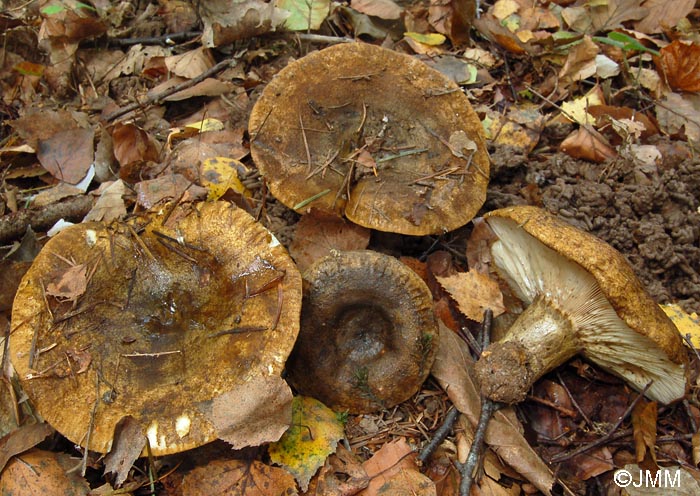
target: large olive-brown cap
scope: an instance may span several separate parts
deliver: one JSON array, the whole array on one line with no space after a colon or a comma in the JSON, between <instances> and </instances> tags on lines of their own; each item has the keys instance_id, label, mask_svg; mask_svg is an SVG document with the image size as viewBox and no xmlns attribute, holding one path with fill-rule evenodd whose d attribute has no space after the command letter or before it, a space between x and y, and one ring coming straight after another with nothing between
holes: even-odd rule
<instances>
[{"instance_id":1,"label":"large olive-brown cap","mask_svg":"<svg viewBox=\"0 0 700 496\"><path fill-rule=\"evenodd\" d=\"M377 230L415 235L446 232L466 224L484 203L489 172L489 162L480 121L461 89L441 73L410 56L364 43L347 43L321 50L288 65L267 85L252 111L249 123L252 156L276 197L287 206L301 211L305 205L343 213L353 222Z\"/></svg>"},{"instance_id":2,"label":"large olive-brown cap","mask_svg":"<svg viewBox=\"0 0 700 496\"><path fill-rule=\"evenodd\" d=\"M649 295L622 254L600 239L565 222L543 209L531 206L517 206L492 211L485 215L486 219L497 217L511 220L520 226L526 232L548 247L587 270L596 280L602 292L622 320L634 331L649 338L676 364L686 364L687 356L680 334L674 325Z\"/></svg>"},{"instance_id":3,"label":"large olive-brown cap","mask_svg":"<svg viewBox=\"0 0 700 496\"><path fill-rule=\"evenodd\" d=\"M222 202L214 202L140 218L122 224L85 223L66 229L47 243L20 284L13 306L10 356L31 403L51 425L73 442L84 445L89 435L89 449L101 452L109 451L117 422L129 416L139 422L155 456L193 448L217 438L215 427L205 413L208 402L261 377L279 376L298 333L301 298L301 278L288 254L272 235L245 212Z\"/></svg>"},{"instance_id":4,"label":"large olive-brown cap","mask_svg":"<svg viewBox=\"0 0 700 496\"><path fill-rule=\"evenodd\" d=\"M288 363L289 379L301 393L313 396L339 411L346 410L355 413L369 412L399 404L417 392L429 373L437 344L438 332L429 289L418 275L393 257L371 251L336 252L316 262L304 275L304 297L299 338Z\"/></svg>"}]
</instances>

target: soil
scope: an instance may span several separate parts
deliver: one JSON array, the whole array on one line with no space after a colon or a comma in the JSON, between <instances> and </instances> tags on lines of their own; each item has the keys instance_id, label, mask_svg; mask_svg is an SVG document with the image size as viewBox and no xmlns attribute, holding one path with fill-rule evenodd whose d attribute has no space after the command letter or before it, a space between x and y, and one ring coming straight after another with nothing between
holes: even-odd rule
<instances>
[{"instance_id":1,"label":"soil","mask_svg":"<svg viewBox=\"0 0 700 496\"><path fill-rule=\"evenodd\" d=\"M519 204L538 204L580 228L601 238L623 253L654 299L659 303L676 302L689 312L700 312L700 160L687 158L679 160L673 150L666 154L663 163L655 167L640 166L629 160L620 160L604 165L577 160L561 153L542 156L526 157L512 149L491 149L492 173L488 196L483 211ZM664 141L656 146L667 149L673 146Z\"/></svg>"}]
</instances>

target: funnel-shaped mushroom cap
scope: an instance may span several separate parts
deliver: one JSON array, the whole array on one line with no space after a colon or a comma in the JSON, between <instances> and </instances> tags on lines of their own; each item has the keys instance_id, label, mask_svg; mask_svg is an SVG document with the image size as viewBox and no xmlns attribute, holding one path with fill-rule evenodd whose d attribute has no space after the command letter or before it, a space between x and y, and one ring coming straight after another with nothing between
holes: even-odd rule
<instances>
[{"instance_id":1,"label":"funnel-shaped mushroom cap","mask_svg":"<svg viewBox=\"0 0 700 496\"><path fill-rule=\"evenodd\" d=\"M205 414L209 402L260 377L279 376L297 335L301 301L301 277L287 253L272 235L245 212L222 202L200 204L189 212L178 207L162 226L166 212L120 224L84 223L64 230L46 244L22 281L14 301L10 347L11 358L33 407L55 428L73 442L85 445L89 436L89 449L104 453L110 449L116 424L128 415L140 424L156 456L196 447L217 438L216 428Z\"/></svg>"},{"instance_id":2,"label":"funnel-shaped mushroom cap","mask_svg":"<svg viewBox=\"0 0 700 496\"><path fill-rule=\"evenodd\" d=\"M249 124L253 159L266 179L274 196L291 209L303 204L346 215L354 223L377 230L413 235L446 232L466 224L484 203L490 166L480 121L460 88L439 72L410 56L363 43L347 43L315 52L287 66L267 85L252 111Z\"/></svg>"},{"instance_id":3,"label":"funnel-shaped mushroom cap","mask_svg":"<svg viewBox=\"0 0 700 496\"><path fill-rule=\"evenodd\" d=\"M521 206L492 211L484 217L499 239L491 247L494 263L499 273L528 307L505 338L505 342L520 343L522 348L524 368L540 368L535 363L548 364L537 372L538 376L562 362L549 356L580 353L607 370L621 377L640 390L653 381L646 394L651 399L665 403L678 399L685 394L687 356L678 330L646 292L623 256L603 241L564 222L542 209L528 206ZM499 389L488 373L500 370L506 354L499 356L504 344L495 342L478 368L482 381L492 390ZM508 368L518 361L510 355ZM509 377L528 375L524 370ZM503 382L516 381L503 375ZM560 332L565 327L568 333Z\"/></svg>"},{"instance_id":4,"label":"funnel-shaped mushroom cap","mask_svg":"<svg viewBox=\"0 0 700 496\"><path fill-rule=\"evenodd\" d=\"M292 384L302 393L313 396L339 411L346 410L355 413L364 413L392 406L405 400L417 392L429 373L437 344L437 325L432 309L432 298L429 289L419 276L393 257L370 251L339 252L317 261L304 275L304 296L300 335L287 366Z\"/></svg>"}]
</instances>

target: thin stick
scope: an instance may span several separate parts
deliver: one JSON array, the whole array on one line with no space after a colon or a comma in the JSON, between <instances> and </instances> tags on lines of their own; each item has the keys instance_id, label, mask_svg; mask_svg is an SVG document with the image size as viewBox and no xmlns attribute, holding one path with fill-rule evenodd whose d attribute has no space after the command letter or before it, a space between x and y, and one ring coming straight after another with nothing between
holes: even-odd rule
<instances>
[{"instance_id":1,"label":"thin stick","mask_svg":"<svg viewBox=\"0 0 700 496\"><path fill-rule=\"evenodd\" d=\"M432 439L420 452L417 458L419 462L424 463L427 461L437 448L451 432L452 428L460 413L456 408L452 408L447 414L442 424L435 433Z\"/></svg>"},{"instance_id":2,"label":"thin stick","mask_svg":"<svg viewBox=\"0 0 700 496\"><path fill-rule=\"evenodd\" d=\"M331 189L326 189L300 202L293 207L293 210L297 210L306 206L312 202L324 196L330 192L331 192Z\"/></svg>"},{"instance_id":3,"label":"thin stick","mask_svg":"<svg viewBox=\"0 0 700 496\"><path fill-rule=\"evenodd\" d=\"M182 350L173 350L169 351L152 353L138 353L121 354L122 357L153 357L155 358L163 356L182 353Z\"/></svg>"},{"instance_id":4,"label":"thin stick","mask_svg":"<svg viewBox=\"0 0 700 496\"><path fill-rule=\"evenodd\" d=\"M484 440L487 427L493 414L498 409L498 404L490 399L482 396L481 401L481 409L479 419L469 453L464 464L459 467L461 476L459 496L469 496L472 485L476 477L475 473L481 459L484 447ZM489 345L492 326L493 313L491 309L485 309L481 332L482 336L482 345L480 352Z\"/></svg>"},{"instance_id":5,"label":"thin stick","mask_svg":"<svg viewBox=\"0 0 700 496\"><path fill-rule=\"evenodd\" d=\"M145 107L158 102L163 99L180 91L191 88L197 84L235 64L238 61L234 58L232 59L225 59L197 76L191 79L167 89L162 92L149 96L142 102L136 102L125 107L110 114L105 117L105 122L110 122L131 112Z\"/></svg>"},{"instance_id":6,"label":"thin stick","mask_svg":"<svg viewBox=\"0 0 700 496\"><path fill-rule=\"evenodd\" d=\"M259 332L267 330L267 328L263 326L245 326L220 331L208 335L207 337L210 338L217 337L225 335L234 334L240 334L250 332Z\"/></svg>"},{"instance_id":7,"label":"thin stick","mask_svg":"<svg viewBox=\"0 0 700 496\"><path fill-rule=\"evenodd\" d=\"M603 444L610 440L622 423L629 415L651 385L653 381L650 381L643 389L620 417L607 434L590 443L582 446L568 453L562 453L554 456L550 459L549 463L559 463L570 459L578 455Z\"/></svg>"},{"instance_id":8,"label":"thin stick","mask_svg":"<svg viewBox=\"0 0 700 496\"><path fill-rule=\"evenodd\" d=\"M304 126L302 119L301 114L298 115L300 125L306 156L307 157L308 171L310 172L312 168L311 156L309 147Z\"/></svg>"}]
</instances>

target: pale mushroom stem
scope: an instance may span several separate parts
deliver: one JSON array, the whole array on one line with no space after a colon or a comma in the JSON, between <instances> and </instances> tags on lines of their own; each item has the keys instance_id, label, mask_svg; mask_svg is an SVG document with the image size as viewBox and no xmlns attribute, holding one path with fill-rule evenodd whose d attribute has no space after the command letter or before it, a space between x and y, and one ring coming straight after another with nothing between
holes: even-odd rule
<instances>
[{"instance_id":1,"label":"pale mushroom stem","mask_svg":"<svg viewBox=\"0 0 700 496\"><path fill-rule=\"evenodd\" d=\"M480 382L482 394L493 400L506 403L516 403L524 400L531 387L541 376L557 367L581 351L581 344L571 320L551 300L544 296L539 296L525 310L514 323L503 340L489 346L483 353L476 365L476 372Z\"/></svg>"}]
</instances>

